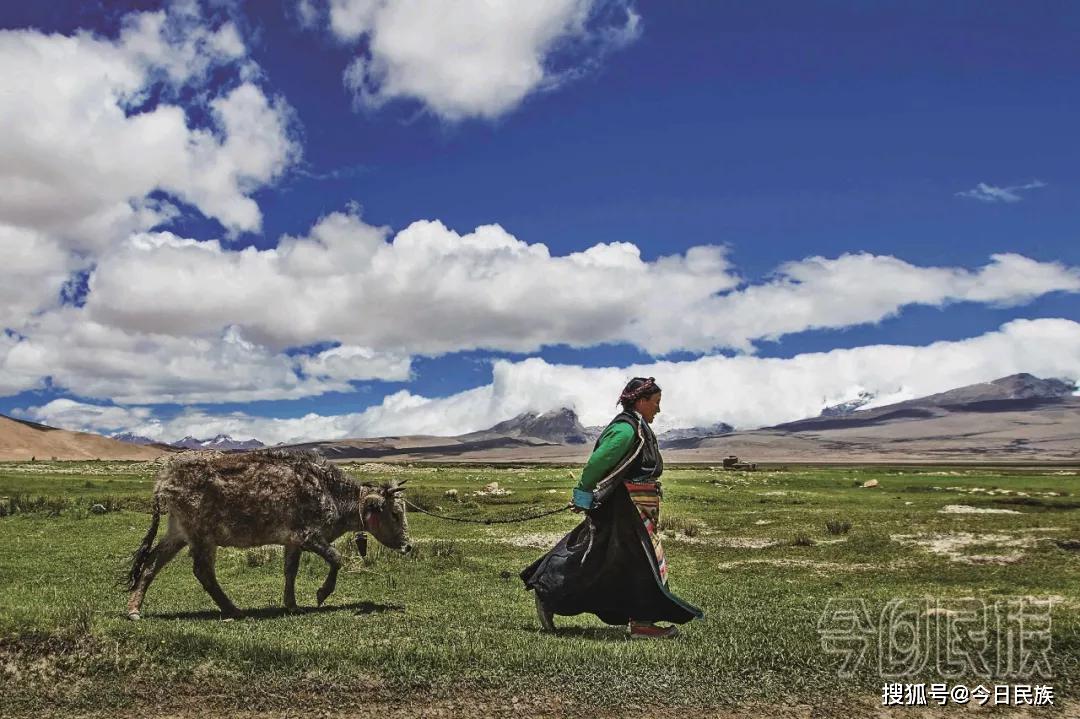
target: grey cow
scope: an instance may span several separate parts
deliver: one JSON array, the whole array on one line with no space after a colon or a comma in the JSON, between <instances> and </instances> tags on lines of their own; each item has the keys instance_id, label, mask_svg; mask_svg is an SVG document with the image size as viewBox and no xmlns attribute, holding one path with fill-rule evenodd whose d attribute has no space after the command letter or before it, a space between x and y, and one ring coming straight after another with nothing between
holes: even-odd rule
<instances>
[{"instance_id":1,"label":"grey cow","mask_svg":"<svg viewBox=\"0 0 1080 719\"><path fill-rule=\"evenodd\" d=\"M314 454L274 450L175 460L159 472L155 486L151 526L134 556L128 579L130 594L127 610L129 618L139 620L144 594L156 575L185 545L190 545L196 578L219 606L224 618L243 615L219 586L213 569L217 546L248 547L277 543L285 546L285 608L296 609L295 579L302 550L310 551L322 557L331 568L316 596L320 606L334 590L342 558L330 544L347 531L369 532L386 547L409 552L408 530L401 482L378 486L356 483L335 466ZM168 531L152 550L162 512L168 511Z\"/></svg>"}]
</instances>

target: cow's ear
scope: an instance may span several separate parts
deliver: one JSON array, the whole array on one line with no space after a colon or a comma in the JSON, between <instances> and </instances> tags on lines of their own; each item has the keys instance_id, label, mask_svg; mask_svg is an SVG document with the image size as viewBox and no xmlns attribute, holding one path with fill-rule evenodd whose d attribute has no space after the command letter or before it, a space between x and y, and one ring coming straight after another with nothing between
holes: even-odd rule
<instances>
[{"instance_id":1,"label":"cow's ear","mask_svg":"<svg viewBox=\"0 0 1080 719\"><path fill-rule=\"evenodd\" d=\"M385 499L380 493L372 493L365 496L362 501L362 509L365 513L370 512L378 513L382 511L385 505Z\"/></svg>"}]
</instances>

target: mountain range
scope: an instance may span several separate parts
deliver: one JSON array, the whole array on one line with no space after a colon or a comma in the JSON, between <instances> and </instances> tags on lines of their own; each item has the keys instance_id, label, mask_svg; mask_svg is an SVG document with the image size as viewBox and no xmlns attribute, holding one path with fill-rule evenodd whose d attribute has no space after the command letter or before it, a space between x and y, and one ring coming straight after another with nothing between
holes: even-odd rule
<instances>
[{"instance_id":1,"label":"mountain range","mask_svg":"<svg viewBox=\"0 0 1080 719\"><path fill-rule=\"evenodd\" d=\"M128 432L112 434L111 439L127 443L146 446L162 446L167 448L201 450L234 451L241 451L261 448L266 446L257 439L237 440L226 434L219 434L209 439L198 439L189 435L180 440L170 443L164 443L142 435L138 435Z\"/></svg>"},{"instance_id":2,"label":"mountain range","mask_svg":"<svg viewBox=\"0 0 1080 719\"><path fill-rule=\"evenodd\" d=\"M1072 382L1018 374L925 397L867 409L859 409L875 399L868 393L822 411L819 416L760 429L737 431L722 421L706 427L675 429L657 435L667 461L716 463L731 453L754 462L1033 461L1080 461L1080 399ZM572 409L564 408L543 414L525 413L485 430L452 437L412 436L315 442L296 446L318 450L331 458L367 458L399 461L526 462L582 462L603 427L583 427Z\"/></svg>"},{"instance_id":3,"label":"mountain range","mask_svg":"<svg viewBox=\"0 0 1080 719\"><path fill-rule=\"evenodd\" d=\"M230 451L259 449L267 445L254 438L247 440L236 440L226 434L219 434L209 439L198 439L189 435L178 441L171 443L171 446L182 449Z\"/></svg>"},{"instance_id":4,"label":"mountain range","mask_svg":"<svg viewBox=\"0 0 1080 719\"><path fill-rule=\"evenodd\" d=\"M1040 461L1080 461L1080 399L1072 382L1017 374L928 396L866 409L875 398L867 393L824 409L819 416L758 429L737 431L722 421L703 427L672 429L657 435L667 461L717 463L730 453L755 462ZM332 459L374 459L400 461L517 462L582 462L603 428L583 426L573 409L563 408L543 413L526 412L484 430L451 437L419 435L306 442L291 447L315 450ZM71 432L0 415L0 459L61 458L152 458L177 448L241 451L265 446L257 440L238 441L225 434L201 440L189 436L169 447L128 433L109 438L91 434Z\"/></svg>"},{"instance_id":5,"label":"mountain range","mask_svg":"<svg viewBox=\"0 0 1080 719\"><path fill-rule=\"evenodd\" d=\"M933 395L844 414L820 416L737 433L718 438L693 438L673 443L665 454L675 461L712 461L717 455L734 454L752 461L792 462L943 461L1080 461L1080 399L1072 382L1054 379L1042 379L1022 373Z\"/></svg>"}]
</instances>

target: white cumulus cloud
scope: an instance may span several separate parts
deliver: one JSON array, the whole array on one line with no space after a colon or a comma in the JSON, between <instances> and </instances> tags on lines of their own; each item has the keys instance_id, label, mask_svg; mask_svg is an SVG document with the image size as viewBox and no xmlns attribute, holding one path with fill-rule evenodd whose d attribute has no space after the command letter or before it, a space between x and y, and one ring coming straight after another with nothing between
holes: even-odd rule
<instances>
[{"instance_id":1,"label":"white cumulus cloud","mask_svg":"<svg viewBox=\"0 0 1080 719\"><path fill-rule=\"evenodd\" d=\"M376 108L394 99L415 99L446 120L459 120L472 117L495 118L517 107L530 93L554 87L586 70L606 53L635 40L640 31L640 19L628 0L546 0L542 2L516 2L512 0L445 0L435 3L416 0L331 0L323 8L330 30L339 41L356 44L362 49L346 71L343 80L360 105ZM310 0L303 0L296 6L301 25L312 26L318 11Z\"/></svg>"},{"instance_id":2,"label":"white cumulus cloud","mask_svg":"<svg viewBox=\"0 0 1080 719\"><path fill-rule=\"evenodd\" d=\"M462 235L435 221L417 221L394 236L350 214L334 213L320 220L305 238L284 238L275 249L232 251L215 242L196 242L165 233L141 234L101 259L91 279L86 311L98 321L130 329L185 334L212 333L235 320L253 340L274 348L334 341L403 356L480 349L531 352L554 343L582 347L608 342L629 342L656 356L679 350L706 352L720 347L752 352L756 341L815 328L835 328L880 321L913 304L937 306L963 301L1009 306L1054 291L1080 292L1080 270L1052 262L1040 262L1015 254L994 255L983 268L920 267L890 256L855 254L832 258L813 257L785 264L763 282L742 286L722 246L697 246L683 253L644 261L635 245L620 242L604 243L564 256L553 256L544 244L523 242L495 224Z\"/></svg>"},{"instance_id":3,"label":"white cumulus cloud","mask_svg":"<svg viewBox=\"0 0 1080 719\"><path fill-rule=\"evenodd\" d=\"M65 398L59 398L37 407L15 410L13 414L68 430L109 434L114 433L122 428L136 426L161 427L160 422L154 418L151 409L143 407L123 407L111 405L98 405ZM153 438L157 438L150 435L144 435Z\"/></svg>"},{"instance_id":4,"label":"white cumulus cloud","mask_svg":"<svg viewBox=\"0 0 1080 719\"><path fill-rule=\"evenodd\" d=\"M313 354L286 354L247 340L236 326L228 326L215 335L177 336L151 332L130 331L88 320L81 309L69 307L45 315L34 325L32 335L20 338L9 336L0 342L0 388L8 387L10 393L42 386L47 376L54 387L63 387L83 397L110 399L122 404L242 402L273 399L293 399L337 391L351 391L350 380L407 380L411 371L409 358L386 354L359 347L337 347Z\"/></svg>"},{"instance_id":5,"label":"white cumulus cloud","mask_svg":"<svg viewBox=\"0 0 1080 719\"><path fill-rule=\"evenodd\" d=\"M356 216L336 213L320 221L306 238L285 238L275 249L230 251L217 242L196 242L165 233L141 234L101 259L91 279L85 310L96 321L130 329L181 334L210 333L235 320L253 340L278 349L330 340L399 355L434 355L477 347L529 352L554 342L585 346L602 342L635 341L648 346L650 321L693 309L694 304L737 284L721 247L696 247L683 254L645 261L632 243L607 243L564 256L552 256L545 245L522 242L495 224L461 235L436 222L416 222L390 239L387 229L368 226ZM625 309L640 304L640 312L627 313ZM641 298L656 298L654 306Z\"/></svg>"},{"instance_id":6,"label":"white cumulus cloud","mask_svg":"<svg viewBox=\"0 0 1080 719\"><path fill-rule=\"evenodd\" d=\"M769 280L722 295L708 298L694 312L678 314L673 320L658 324L652 348L655 353L678 348L703 349L726 346L752 352L754 340L775 338L809 329L838 328L878 322L911 305L939 306L964 301L1003 306L1023 304L1043 294L1057 291L1080 292L1080 269L1053 262L1041 262L1013 253L991 255L991 262L974 272L965 268L916 266L894 257L859 253L832 258L814 257L781 265Z\"/></svg>"},{"instance_id":7,"label":"white cumulus cloud","mask_svg":"<svg viewBox=\"0 0 1080 719\"><path fill-rule=\"evenodd\" d=\"M291 112L282 99L269 98L260 86L260 69L251 61L236 26L228 22L210 26L195 4L175 3L169 10L126 15L117 38L108 38L83 32L68 36L31 30L0 30L0 182L0 236L7 258L10 247L18 262L0 266L0 285L29 288L20 301L0 303L0 323L13 327L13 318L57 304L60 276L93 265L94 256L132 232L145 230L173 218L179 210L158 192L185 201L234 232L258 230L262 216L250 193L278 177L299 153L291 128ZM208 121L196 123L190 110L195 107Z\"/></svg>"}]
</instances>

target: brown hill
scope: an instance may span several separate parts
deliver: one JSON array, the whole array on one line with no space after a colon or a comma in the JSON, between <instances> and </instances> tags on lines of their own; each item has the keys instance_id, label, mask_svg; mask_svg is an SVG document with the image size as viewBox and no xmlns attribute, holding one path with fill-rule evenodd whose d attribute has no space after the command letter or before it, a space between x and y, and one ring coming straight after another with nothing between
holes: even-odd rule
<instances>
[{"instance_id":1,"label":"brown hill","mask_svg":"<svg viewBox=\"0 0 1080 719\"><path fill-rule=\"evenodd\" d=\"M0 461L27 461L33 458L40 460L87 460L91 459L124 460L153 460L168 451L161 447L130 444L94 434L70 431L0 415Z\"/></svg>"}]
</instances>

